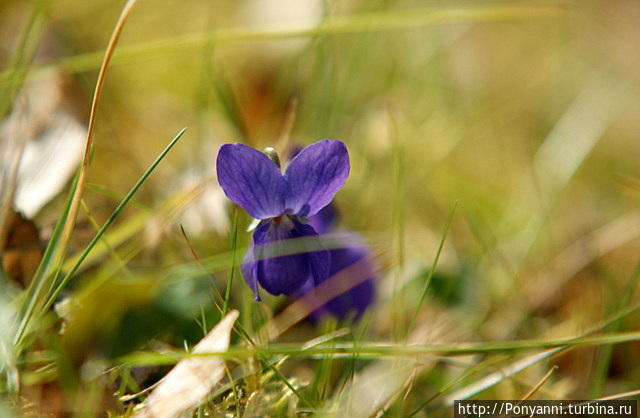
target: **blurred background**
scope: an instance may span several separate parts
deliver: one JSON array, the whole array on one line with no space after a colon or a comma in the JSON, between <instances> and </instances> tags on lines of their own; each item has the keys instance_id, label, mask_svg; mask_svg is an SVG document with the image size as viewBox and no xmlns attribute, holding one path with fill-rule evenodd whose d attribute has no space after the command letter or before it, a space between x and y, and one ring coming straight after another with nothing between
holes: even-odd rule
<instances>
[{"instance_id":1,"label":"blurred background","mask_svg":"<svg viewBox=\"0 0 640 418\"><path fill-rule=\"evenodd\" d=\"M236 237L239 252L247 245L249 219L226 199L216 182L214 161L220 144L239 141L260 149L273 145L285 156L289 145L304 146L322 138L341 139L348 145L353 172L336 199L344 227L365 235L380 267L377 303L356 327L366 341L399 341L406 331L421 344L565 338L580 335L638 301L637 277L640 252L640 77L640 4L633 0L572 1L240 0L231 2L143 0L131 12L107 75L97 117L88 183L63 269L67 269L142 173L183 126L189 130L127 206L70 283L27 353L57 356L64 352L65 366L19 363L22 399L33 408L69 409L63 388L80 388L114 359L138 349L159 350L195 343L221 316L212 303L216 289L223 293L230 273L228 262ZM2 161L6 178L21 154L12 206L17 210L3 253L6 296L19 298L40 260L41 251L61 213L72 177L81 162L91 99L104 50L124 2L66 0L29 2L4 0L0 4L0 36ZM634 390L640 380L640 343L631 342L617 345L577 348L545 359L476 395L489 398L519 399L554 365L559 366L535 396L542 398L588 398ZM446 401L440 391L450 393L519 358L519 353L434 360L413 372L411 389L387 406L390 416L403 416L434 396L433 406ZM241 322L251 333L289 302L271 296L257 305L239 277L233 283L230 306L241 310ZM158 366L131 370L129 387L120 374L109 377L123 395L144 388L165 370ZM280 341L302 342L342 325L298 323ZM282 370L296 382L314 381L315 360L294 360ZM330 399L346 380L334 368L324 380L320 400ZM640 318L636 313L605 329L612 332L637 330ZM121 412L129 404L112 396L102 407ZM428 279L443 235L447 235L433 278ZM194 266L194 252L201 258L207 274ZM429 286L425 303L418 302L426 282ZM15 82L16 69L24 72L24 83ZM361 361L355 369L370 369L371 364ZM405 329L415 315L415 330Z\"/></svg>"}]
</instances>

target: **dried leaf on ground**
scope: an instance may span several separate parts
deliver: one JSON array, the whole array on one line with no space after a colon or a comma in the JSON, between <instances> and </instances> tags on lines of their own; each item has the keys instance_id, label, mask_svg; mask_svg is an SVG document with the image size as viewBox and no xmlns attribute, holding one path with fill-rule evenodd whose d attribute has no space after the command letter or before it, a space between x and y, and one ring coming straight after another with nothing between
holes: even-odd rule
<instances>
[{"instance_id":1,"label":"dried leaf on ground","mask_svg":"<svg viewBox=\"0 0 640 418\"><path fill-rule=\"evenodd\" d=\"M176 417L201 403L225 374L224 360L214 356L204 356L183 359L167 374L134 416L134 418L147 418ZM224 352L229 348L231 330L239 314L235 309L221 320L216 327L207 334L195 347L193 354L204 353Z\"/></svg>"}]
</instances>

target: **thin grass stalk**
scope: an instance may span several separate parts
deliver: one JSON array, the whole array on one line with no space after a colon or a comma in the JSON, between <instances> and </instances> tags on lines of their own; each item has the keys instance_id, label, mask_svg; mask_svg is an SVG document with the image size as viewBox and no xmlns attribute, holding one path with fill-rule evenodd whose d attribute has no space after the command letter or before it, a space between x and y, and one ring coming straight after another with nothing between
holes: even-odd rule
<instances>
[{"instance_id":1,"label":"thin grass stalk","mask_svg":"<svg viewBox=\"0 0 640 418\"><path fill-rule=\"evenodd\" d=\"M44 312L52 305L60 292L71 279L84 260L127 204L133 196L144 183L150 175L173 147L183 135L187 128L183 128L178 133L170 142L151 165L147 169L121 201L85 248L76 262L69 271L57 285L42 308Z\"/></svg>"},{"instance_id":2,"label":"thin grass stalk","mask_svg":"<svg viewBox=\"0 0 640 418\"><path fill-rule=\"evenodd\" d=\"M108 67L125 24L137 0L128 0L123 8L107 46L97 79L90 110L89 119L86 136L84 153L77 184L73 191L73 196L71 206L58 249L57 256L58 260L63 260L69 240L75 225L75 222L84 190L93 146L93 135L95 128L95 124L98 107L102 93Z\"/></svg>"},{"instance_id":3,"label":"thin grass stalk","mask_svg":"<svg viewBox=\"0 0 640 418\"><path fill-rule=\"evenodd\" d=\"M42 25L49 1L47 0L38 0L33 2L34 4L27 22L21 34L17 45L8 65L8 69L3 72L1 78L4 85L0 93L0 120L4 117L13 102L17 92L23 84L27 76L29 68L29 64L34 54L37 41L33 39L34 34Z\"/></svg>"},{"instance_id":4,"label":"thin grass stalk","mask_svg":"<svg viewBox=\"0 0 640 418\"><path fill-rule=\"evenodd\" d=\"M241 348L230 349L223 354L217 353L202 353L196 354L174 353L156 353L146 352L133 354L122 357L118 360L121 364L141 366L155 364L172 364L186 357L215 355L233 359L239 359L257 355L262 356L287 355L293 357L310 358L326 356L334 356L338 358L343 358L355 355L371 358L386 357L398 357L422 355L429 356L433 355L462 356L473 354L482 354L525 351L539 349L549 349L558 351L576 347L616 344L634 341L640 341L640 331L605 334L591 337L565 338L545 341L535 340L519 340L504 342L493 342L417 345L366 343L356 345L349 343L336 343L328 347L320 347L302 348L297 344L274 344L267 347Z\"/></svg>"},{"instance_id":5,"label":"thin grass stalk","mask_svg":"<svg viewBox=\"0 0 640 418\"><path fill-rule=\"evenodd\" d=\"M233 222L233 226L231 234L231 242L232 262L232 266L228 277L223 304L222 313L224 316L229 308L229 304L231 296L231 291L233 283L237 268L237 248L238 226L238 211L234 209Z\"/></svg>"},{"instance_id":6,"label":"thin grass stalk","mask_svg":"<svg viewBox=\"0 0 640 418\"><path fill-rule=\"evenodd\" d=\"M414 311L414 314L408 326L406 338L408 339L409 333L415 324L419 312L426 298L426 295L437 266L449 231L459 202L456 201L450 213L446 223L445 228L438 246L435 257L421 293L419 301Z\"/></svg>"},{"instance_id":7,"label":"thin grass stalk","mask_svg":"<svg viewBox=\"0 0 640 418\"><path fill-rule=\"evenodd\" d=\"M43 290L46 283L46 278L49 271L53 265L55 252L61 237L64 226L71 206L72 194L69 194L67 198L60 217L56 223L51 237L48 242L41 261L26 291L26 302L22 305L19 317L20 320L13 342L18 352L22 349L21 344L23 339L32 315L40 298L39 297ZM72 181L71 189L75 188L78 180L77 174Z\"/></svg>"},{"instance_id":8,"label":"thin grass stalk","mask_svg":"<svg viewBox=\"0 0 640 418\"><path fill-rule=\"evenodd\" d=\"M324 35L332 35L379 31L397 30L448 23L483 22L539 18L552 18L562 16L566 11L566 7L558 4L543 3L536 5L513 5L494 7L479 6L451 8L423 8L394 12L370 13L328 18L320 25L302 23L288 26L253 28L231 28L219 29L203 33L190 34L121 47L115 56L114 63L119 64L151 56L185 51L191 48L197 48L214 40L216 47L269 40L283 40L301 38L312 38ZM60 68L72 73L81 73L98 68L103 53L96 51L63 59L53 64L42 66L34 71L38 74L45 74ZM4 82L7 75L4 71L0 76L0 82Z\"/></svg>"}]
</instances>

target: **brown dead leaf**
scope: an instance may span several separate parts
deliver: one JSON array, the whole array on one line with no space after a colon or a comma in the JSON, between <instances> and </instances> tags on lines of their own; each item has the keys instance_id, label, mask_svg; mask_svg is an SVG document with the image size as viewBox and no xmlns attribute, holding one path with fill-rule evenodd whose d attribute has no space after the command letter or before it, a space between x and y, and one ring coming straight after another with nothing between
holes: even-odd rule
<instances>
[{"instance_id":1,"label":"brown dead leaf","mask_svg":"<svg viewBox=\"0 0 640 418\"><path fill-rule=\"evenodd\" d=\"M21 213L9 210L7 222L6 237L5 242L0 243L1 267L10 277L20 281L26 286L29 280L33 275L39 264L43 254L43 249L38 228L33 222L22 215Z\"/></svg>"},{"instance_id":2,"label":"brown dead leaf","mask_svg":"<svg viewBox=\"0 0 640 418\"><path fill-rule=\"evenodd\" d=\"M201 403L225 374L224 362L221 358L213 356L184 358L167 374L143 404L140 410L135 414L133 418L165 418L176 417ZM229 348L231 330L239 314L235 309L225 317L194 347L193 354L224 352Z\"/></svg>"}]
</instances>

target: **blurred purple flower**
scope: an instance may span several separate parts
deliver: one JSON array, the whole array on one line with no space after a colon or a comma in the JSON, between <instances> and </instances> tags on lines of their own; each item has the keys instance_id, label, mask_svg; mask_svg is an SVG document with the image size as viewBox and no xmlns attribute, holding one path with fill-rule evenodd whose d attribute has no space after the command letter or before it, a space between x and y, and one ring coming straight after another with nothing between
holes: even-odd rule
<instances>
[{"instance_id":1,"label":"blurred purple flower","mask_svg":"<svg viewBox=\"0 0 640 418\"><path fill-rule=\"evenodd\" d=\"M217 174L219 183L228 198L246 210L248 214L260 221L254 232L252 244L244 258L242 269L244 279L255 294L255 299L259 300L258 284L269 293L292 295L301 290L306 283L321 283L330 276L331 252L322 249L318 235L312 225L304 223L306 218L314 216L329 203L346 181L350 169L348 152L343 142L324 139L304 148L291 161L284 174L276 163L263 153L243 144L226 144L221 147L217 159ZM292 254L286 241L293 238L305 238L305 245L309 250Z\"/></svg>"},{"instance_id":2,"label":"blurred purple flower","mask_svg":"<svg viewBox=\"0 0 640 418\"><path fill-rule=\"evenodd\" d=\"M340 283L330 283L331 285L358 284L341 293L324 304L310 314L311 319L316 321L326 314L330 314L339 319L345 319L352 313L355 319L359 318L374 301L375 297L376 266L369 248L359 234L351 231L337 231L336 227L339 216L334 204L330 204L310 218L310 223L320 236L322 241L324 236L328 240L334 241L330 249L331 263L328 276L323 279L308 283L303 288L299 295L313 298L317 297L322 298L322 294L309 295L310 292L317 291L317 287L328 279L338 277Z\"/></svg>"}]
</instances>

